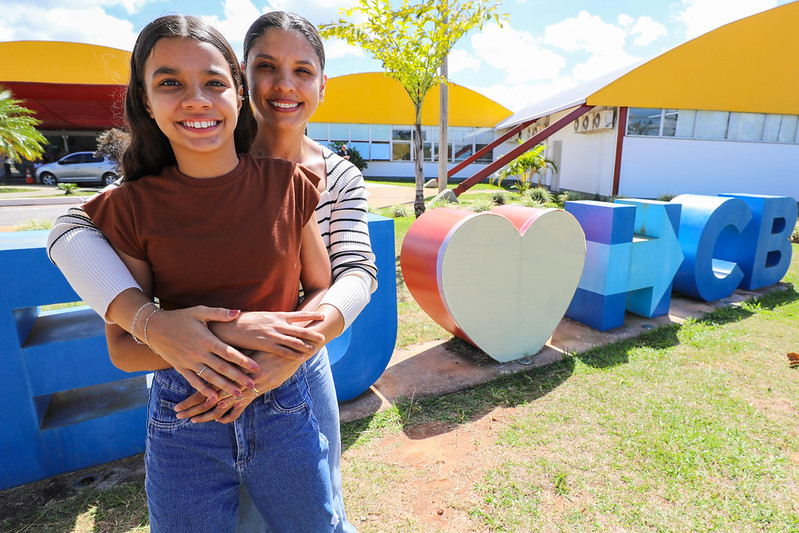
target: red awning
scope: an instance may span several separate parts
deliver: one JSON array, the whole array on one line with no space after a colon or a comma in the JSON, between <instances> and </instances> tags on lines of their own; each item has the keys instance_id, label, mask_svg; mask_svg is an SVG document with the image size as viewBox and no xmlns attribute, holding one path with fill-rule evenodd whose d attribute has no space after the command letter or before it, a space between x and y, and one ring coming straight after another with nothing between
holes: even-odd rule
<instances>
[{"instance_id":1,"label":"red awning","mask_svg":"<svg viewBox=\"0 0 799 533\"><path fill-rule=\"evenodd\" d=\"M63 84L20 82L4 82L3 86L11 90L15 98L24 101L23 105L36 113L36 118L43 121L38 130L103 130L121 126L123 121L125 85Z\"/></svg>"}]
</instances>

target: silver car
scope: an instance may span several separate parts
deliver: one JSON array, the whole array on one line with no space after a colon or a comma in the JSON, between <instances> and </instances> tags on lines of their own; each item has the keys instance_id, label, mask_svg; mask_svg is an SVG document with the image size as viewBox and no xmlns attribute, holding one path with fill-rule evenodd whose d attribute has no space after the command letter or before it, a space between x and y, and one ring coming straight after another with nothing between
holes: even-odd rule
<instances>
[{"instance_id":1,"label":"silver car","mask_svg":"<svg viewBox=\"0 0 799 533\"><path fill-rule=\"evenodd\" d=\"M55 162L42 165L36 169L37 180L46 185L55 185L59 183L77 183L90 182L108 185L116 181L119 177L114 163L100 154L88 152L76 152L68 155Z\"/></svg>"}]
</instances>

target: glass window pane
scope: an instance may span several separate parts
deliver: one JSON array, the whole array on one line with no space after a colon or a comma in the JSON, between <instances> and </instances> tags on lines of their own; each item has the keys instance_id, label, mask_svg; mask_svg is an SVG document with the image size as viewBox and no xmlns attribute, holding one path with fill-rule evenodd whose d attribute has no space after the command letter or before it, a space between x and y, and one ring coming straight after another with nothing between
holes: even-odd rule
<instances>
[{"instance_id":1,"label":"glass window pane","mask_svg":"<svg viewBox=\"0 0 799 533\"><path fill-rule=\"evenodd\" d=\"M658 136L660 131L661 109L643 108L630 108L628 116L627 135L646 136Z\"/></svg>"},{"instance_id":2,"label":"glass window pane","mask_svg":"<svg viewBox=\"0 0 799 533\"><path fill-rule=\"evenodd\" d=\"M411 136L411 128L408 126L392 126L392 140L401 140L410 141L412 137Z\"/></svg>"},{"instance_id":3,"label":"glass window pane","mask_svg":"<svg viewBox=\"0 0 799 533\"><path fill-rule=\"evenodd\" d=\"M770 114L766 115L763 133L763 140L769 142L776 142L778 138L782 116L777 114Z\"/></svg>"},{"instance_id":4,"label":"glass window pane","mask_svg":"<svg viewBox=\"0 0 799 533\"><path fill-rule=\"evenodd\" d=\"M411 160L411 150L410 143L394 142L392 145L392 160Z\"/></svg>"},{"instance_id":5,"label":"glass window pane","mask_svg":"<svg viewBox=\"0 0 799 533\"><path fill-rule=\"evenodd\" d=\"M675 134L676 137L693 137L695 124L696 114L696 110L679 110Z\"/></svg>"},{"instance_id":6,"label":"glass window pane","mask_svg":"<svg viewBox=\"0 0 799 533\"><path fill-rule=\"evenodd\" d=\"M428 142L424 142L423 145L423 159L426 161L434 161L432 149L432 144Z\"/></svg>"},{"instance_id":7,"label":"glass window pane","mask_svg":"<svg viewBox=\"0 0 799 533\"><path fill-rule=\"evenodd\" d=\"M695 137L699 139L722 139L726 138L727 125L729 117L729 112L717 111L705 111L699 110L696 116Z\"/></svg>"},{"instance_id":8,"label":"glass window pane","mask_svg":"<svg viewBox=\"0 0 799 533\"><path fill-rule=\"evenodd\" d=\"M778 139L779 142L794 142L796 138L797 124L799 121L799 116L793 115L783 115L780 128Z\"/></svg>"},{"instance_id":9,"label":"glass window pane","mask_svg":"<svg viewBox=\"0 0 799 533\"><path fill-rule=\"evenodd\" d=\"M328 140L328 123L309 123L307 127L307 134L311 139L318 140Z\"/></svg>"},{"instance_id":10,"label":"glass window pane","mask_svg":"<svg viewBox=\"0 0 799 533\"><path fill-rule=\"evenodd\" d=\"M391 127L386 124L371 124L371 141L389 141L391 133Z\"/></svg>"},{"instance_id":11,"label":"glass window pane","mask_svg":"<svg viewBox=\"0 0 799 533\"><path fill-rule=\"evenodd\" d=\"M728 133L727 138L733 140L742 140L757 141L762 140L765 120L765 115L757 113L744 113L732 112L730 115Z\"/></svg>"},{"instance_id":12,"label":"glass window pane","mask_svg":"<svg viewBox=\"0 0 799 533\"><path fill-rule=\"evenodd\" d=\"M486 153L478 157L477 160L479 162L489 162L493 161L493 150L488 150ZM486 144L477 144L476 147L476 153L486 146Z\"/></svg>"},{"instance_id":13,"label":"glass window pane","mask_svg":"<svg viewBox=\"0 0 799 533\"><path fill-rule=\"evenodd\" d=\"M675 136L676 130L677 121L678 121L679 110L673 109L666 109L663 117L663 121L662 136L672 137Z\"/></svg>"},{"instance_id":14,"label":"glass window pane","mask_svg":"<svg viewBox=\"0 0 799 533\"><path fill-rule=\"evenodd\" d=\"M467 136L473 133L473 128L457 127L450 127L448 134L448 141L454 144L463 144L467 143ZM468 142L471 143L471 139Z\"/></svg>"},{"instance_id":15,"label":"glass window pane","mask_svg":"<svg viewBox=\"0 0 799 533\"><path fill-rule=\"evenodd\" d=\"M370 144L367 142L352 142L347 146L350 150L354 149L357 150L361 157L366 160L370 160Z\"/></svg>"},{"instance_id":16,"label":"glass window pane","mask_svg":"<svg viewBox=\"0 0 799 533\"><path fill-rule=\"evenodd\" d=\"M360 141L369 141L369 124L350 124L350 139Z\"/></svg>"},{"instance_id":17,"label":"glass window pane","mask_svg":"<svg viewBox=\"0 0 799 533\"><path fill-rule=\"evenodd\" d=\"M371 142L371 160L390 160L390 143L383 143Z\"/></svg>"},{"instance_id":18,"label":"glass window pane","mask_svg":"<svg viewBox=\"0 0 799 533\"><path fill-rule=\"evenodd\" d=\"M341 139L345 141L345 142L349 140L349 124L343 123L330 123L329 128L329 134L331 139Z\"/></svg>"},{"instance_id":19,"label":"glass window pane","mask_svg":"<svg viewBox=\"0 0 799 533\"><path fill-rule=\"evenodd\" d=\"M455 144L455 156L454 160L457 162L462 161L466 159L472 155L472 144Z\"/></svg>"},{"instance_id":20,"label":"glass window pane","mask_svg":"<svg viewBox=\"0 0 799 533\"><path fill-rule=\"evenodd\" d=\"M474 138L476 144L486 145L491 143L494 139L494 134L493 129L489 128L481 128L476 131Z\"/></svg>"}]
</instances>

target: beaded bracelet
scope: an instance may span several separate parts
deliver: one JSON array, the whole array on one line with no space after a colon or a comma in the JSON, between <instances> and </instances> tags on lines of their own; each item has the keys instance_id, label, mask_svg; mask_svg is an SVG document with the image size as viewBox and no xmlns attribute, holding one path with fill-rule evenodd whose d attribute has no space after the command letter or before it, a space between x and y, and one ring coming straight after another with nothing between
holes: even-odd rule
<instances>
[{"instance_id":1,"label":"beaded bracelet","mask_svg":"<svg viewBox=\"0 0 799 533\"><path fill-rule=\"evenodd\" d=\"M155 353L157 353L152 347L149 343L147 333L147 329L150 319L158 312L163 310L159 307L156 308L146 319L144 323L143 334L144 332L144 343Z\"/></svg>"},{"instance_id":2,"label":"beaded bracelet","mask_svg":"<svg viewBox=\"0 0 799 533\"><path fill-rule=\"evenodd\" d=\"M141 306L137 311L134 316L132 323L131 330L131 335L137 344L146 344L140 340L136 337L135 332L136 323L138 319L140 314L144 308L150 305L155 305L155 302L147 302Z\"/></svg>"}]
</instances>

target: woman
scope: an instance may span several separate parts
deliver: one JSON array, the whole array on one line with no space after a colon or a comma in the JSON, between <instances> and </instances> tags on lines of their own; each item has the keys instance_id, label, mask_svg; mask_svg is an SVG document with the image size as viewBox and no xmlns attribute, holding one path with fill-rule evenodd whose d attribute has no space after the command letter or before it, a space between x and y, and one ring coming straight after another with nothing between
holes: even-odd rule
<instances>
[{"instance_id":1,"label":"woman","mask_svg":"<svg viewBox=\"0 0 799 533\"><path fill-rule=\"evenodd\" d=\"M155 350L177 362L175 368L187 373L196 371L180 362L194 360L193 354L203 354L208 366L202 377L228 394L235 394L236 386L226 379L245 380L230 362L244 356L232 347L269 352L269 361L259 360L258 379L268 375L276 387L306 358L309 387L320 429L327 438L335 510L344 518L340 473L340 442L338 409L327 354L313 355L325 344L343 331L365 306L376 286L376 270L369 242L366 215L367 208L363 178L355 167L304 135L309 119L322 99L325 87L324 50L316 29L301 16L273 11L254 21L245 38L244 69L251 88L251 100L259 130L249 152L256 157L275 157L299 162L323 178L320 184L321 198L315 214L330 257L334 282L317 309L290 313L244 313L232 317L226 309L201 307L157 313L149 322L148 339ZM57 219L48 242L49 254L82 298L108 320L128 329L141 305L147 300L114 252L78 208ZM231 421L245 408L252 395L235 400L224 398L216 409L219 398L216 388L197 388L209 400L202 406L183 405L184 414L199 422L210 420ZM352 529L343 519L340 530ZM217 336L208 331L209 322ZM198 411L208 412L196 417Z\"/></svg>"}]
</instances>

